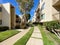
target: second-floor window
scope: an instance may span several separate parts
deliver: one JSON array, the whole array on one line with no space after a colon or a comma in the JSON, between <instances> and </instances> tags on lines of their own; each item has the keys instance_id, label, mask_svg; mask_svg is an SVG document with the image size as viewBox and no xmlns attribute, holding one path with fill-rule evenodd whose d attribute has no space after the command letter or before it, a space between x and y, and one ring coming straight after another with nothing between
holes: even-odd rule
<instances>
[{"instance_id":1,"label":"second-floor window","mask_svg":"<svg viewBox=\"0 0 60 45\"><path fill-rule=\"evenodd\" d=\"M45 7L45 1L42 5L41 10L42 11Z\"/></svg>"}]
</instances>

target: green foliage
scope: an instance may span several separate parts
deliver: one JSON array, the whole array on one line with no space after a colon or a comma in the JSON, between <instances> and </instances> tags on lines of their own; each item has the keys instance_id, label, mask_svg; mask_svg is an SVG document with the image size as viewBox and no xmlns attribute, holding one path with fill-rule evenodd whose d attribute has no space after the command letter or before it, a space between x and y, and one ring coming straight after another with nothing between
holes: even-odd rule
<instances>
[{"instance_id":1,"label":"green foliage","mask_svg":"<svg viewBox=\"0 0 60 45\"><path fill-rule=\"evenodd\" d=\"M27 22L30 18L31 17L30 14L25 14L25 15Z\"/></svg>"},{"instance_id":2,"label":"green foliage","mask_svg":"<svg viewBox=\"0 0 60 45\"><path fill-rule=\"evenodd\" d=\"M19 6L22 13L25 13L30 11L33 6L33 2L34 4L33 0L17 0L17 2L18 2L20 6Z\"/></svg>"},{"instance_id":3,"label":"green foliage","mask_svg":"<svg viewBox=\"0 0 60 45\"><path fill-rule=\"evenodd\" d=\"M44 25L47 29L48 27L48 30L55 29L59 29L60 27L60 23L57 21L51 21L49 22L45 22Z\"/></svg>"},{"instance_id":4,"label":"green foliage","mask_svg":"<svg viewBox=\"0 0 60 45\"><path fill-rule=\"evenodd\" d=\"M14 45L26 45L27 42L31 36L33 32L34 28L32 27L22 38L17 41Z\"/></svg>"},{"instance_id":5,"label":"green foliage","mask_svg":"<svg viewBox=\"0 0 60 45\"><path fill-rule=\"evenodd\" d=\"M55 40L53 41L57 41L54 43L58 42L56 43L60 44L60 40L55 34L48 32L48 34Z\"/></svg>"},{"instance_id":6,"label":"green foliage","mask_svg":"<svg viewBox=\"0 0 60 45\"><path fill-rule=\"evenodd\" d=\"M4 31L9 29L9 27L5 26L1 26L0 29L0 31Z\"/></svg>"},{"instance_id":7,"label":"green foliage","mask_svg":"<svg viewBox=\"0 0 60 45\"><path fill-rule=\"evenodd\" d=\"M43 39L43 41L44 45L55 45L53 41L50 39L49 35L47 35L47 32L46 34L42 26L38 25L40 26L38 26L41 32Z\"/></svg>"},{"instance_id":8,"label":"green foliage","mask_svg":"<svg viewBox=\"0 0 60 45\"><path fill-rule=\"evenodd\" d=\"M0 42L14 35L18 33L20 31L12 30L8 30L6 31L0 32Z\"/></svg>"}]
</instances>

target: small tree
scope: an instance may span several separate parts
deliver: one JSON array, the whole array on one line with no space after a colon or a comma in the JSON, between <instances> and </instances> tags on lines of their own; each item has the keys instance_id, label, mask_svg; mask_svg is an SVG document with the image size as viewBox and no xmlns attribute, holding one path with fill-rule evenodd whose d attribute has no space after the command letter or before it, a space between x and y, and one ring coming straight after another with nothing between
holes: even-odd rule
<instances>
[{"instance_id":1,"label":"small tree","mask_svg":"<svg viewBox=\"0 0 60 45\"><path fill-rule=\"evenodd\" d=\"M29 13L32 7L33 7L33 2L34 4L33 0L17 0L17 1L19 5L20 10L24 16L23 17L24 21L21 21L21 24L23 22L26 26L26 22L28 21L29 18L30 20L30 14Z\"/></svg>"},{"instance_id":2,"label":"small tree","mask_svg":"<svg viewBox=\"0 0 60 45\"><path fill-rule=\"evenodd\" d=\"M25 14L25 15L27 22L30 18L31 17L30 14Z\"/></svg>"},{"instance_id":3,"label":"small tree","mask_svg":"<svg viewBox=\"0 0 60 45\"><path fill-rule=\"evenodd\" d=\"M22 13L24 14L25 12L25 14L29 13L32 7L33 7L33 2L34 4L33 0L17 0L17 1L20 6L19 7Z\"/></svg>"}]
</instances>

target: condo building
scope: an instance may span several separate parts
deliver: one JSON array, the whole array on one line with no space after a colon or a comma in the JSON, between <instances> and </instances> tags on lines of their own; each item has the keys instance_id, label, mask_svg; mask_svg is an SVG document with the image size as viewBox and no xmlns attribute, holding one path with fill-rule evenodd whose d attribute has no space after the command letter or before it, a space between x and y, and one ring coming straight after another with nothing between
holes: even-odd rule
<instances>
[{"instance_id":1,"label":"condo building","mask_svg":"<svg viewBox=\"0 0 60 45\"><path fill-rule=\"evenodd\" d=\"M40 0L40 4L41 16L41 21L39 22L44 22L56 20L60 20L60 0Z\"/></svg>"},{"instance_id":2,"label":"condo building","mask_svg":"<svg viewBox=\"0 0 60 45\"><path fill-rule=\"evenodd\" d=\"M5 4L0 4L0 26L8 26L9 28L10 29L15 28L16 23L16 19L15 10L14 6L13 6L9 3L3 3Z\"/></svg>"},{"instance_id":3,"label":"condo building","mask_svg":"<svg viewBox=\"0 0 60 45\"><path fill-rule=\"evenodd\" d=\"M37 8L32 19L32 22L40 22L40 3L39 3Z\"/></svg>"},{"instance_id":4,"label":"condo building","mask_svg":"<svg viewBox=\"0 0 60 45\"><path fill-rule=\"evenodd\" d=\"M20 16L16 15L16 27L14 28L20 28L21 19Z\"/></svg>"},{"instance_id":5,"label":"condo building","mask_svg":"<svg viewBox=\"0 0 60 45\"><path fill-rule=\"evenodd\" d=\"M53 11L53 18L59 20L60 22L60 0L53 0L52 4L53 8L52 11L53 9L52 13Z\"/></svg>"}]
</instances>

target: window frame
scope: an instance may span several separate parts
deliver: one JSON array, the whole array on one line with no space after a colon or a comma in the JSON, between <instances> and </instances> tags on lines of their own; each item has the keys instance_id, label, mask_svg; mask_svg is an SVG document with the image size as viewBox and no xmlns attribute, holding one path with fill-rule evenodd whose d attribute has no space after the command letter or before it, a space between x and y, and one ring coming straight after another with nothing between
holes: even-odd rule
<instances>
[{"instance_id":1,"label":"window frame","mask_svg":"<svg viewBox=\"0 0 60 45\"><path fill-rule=\"evenodd\" d=\"M0 25L2 25L2 20L0 20Z\"/></svg>"},{"instance_id":2,"label":"window frame","mask_svg":"<svg viewBox=\"0 0 60 45\"><path fill-rule=\"evenodd\" d=\"M2 12L2 7L0 7L0 12Z\"/></svg>"}]
</instances>

